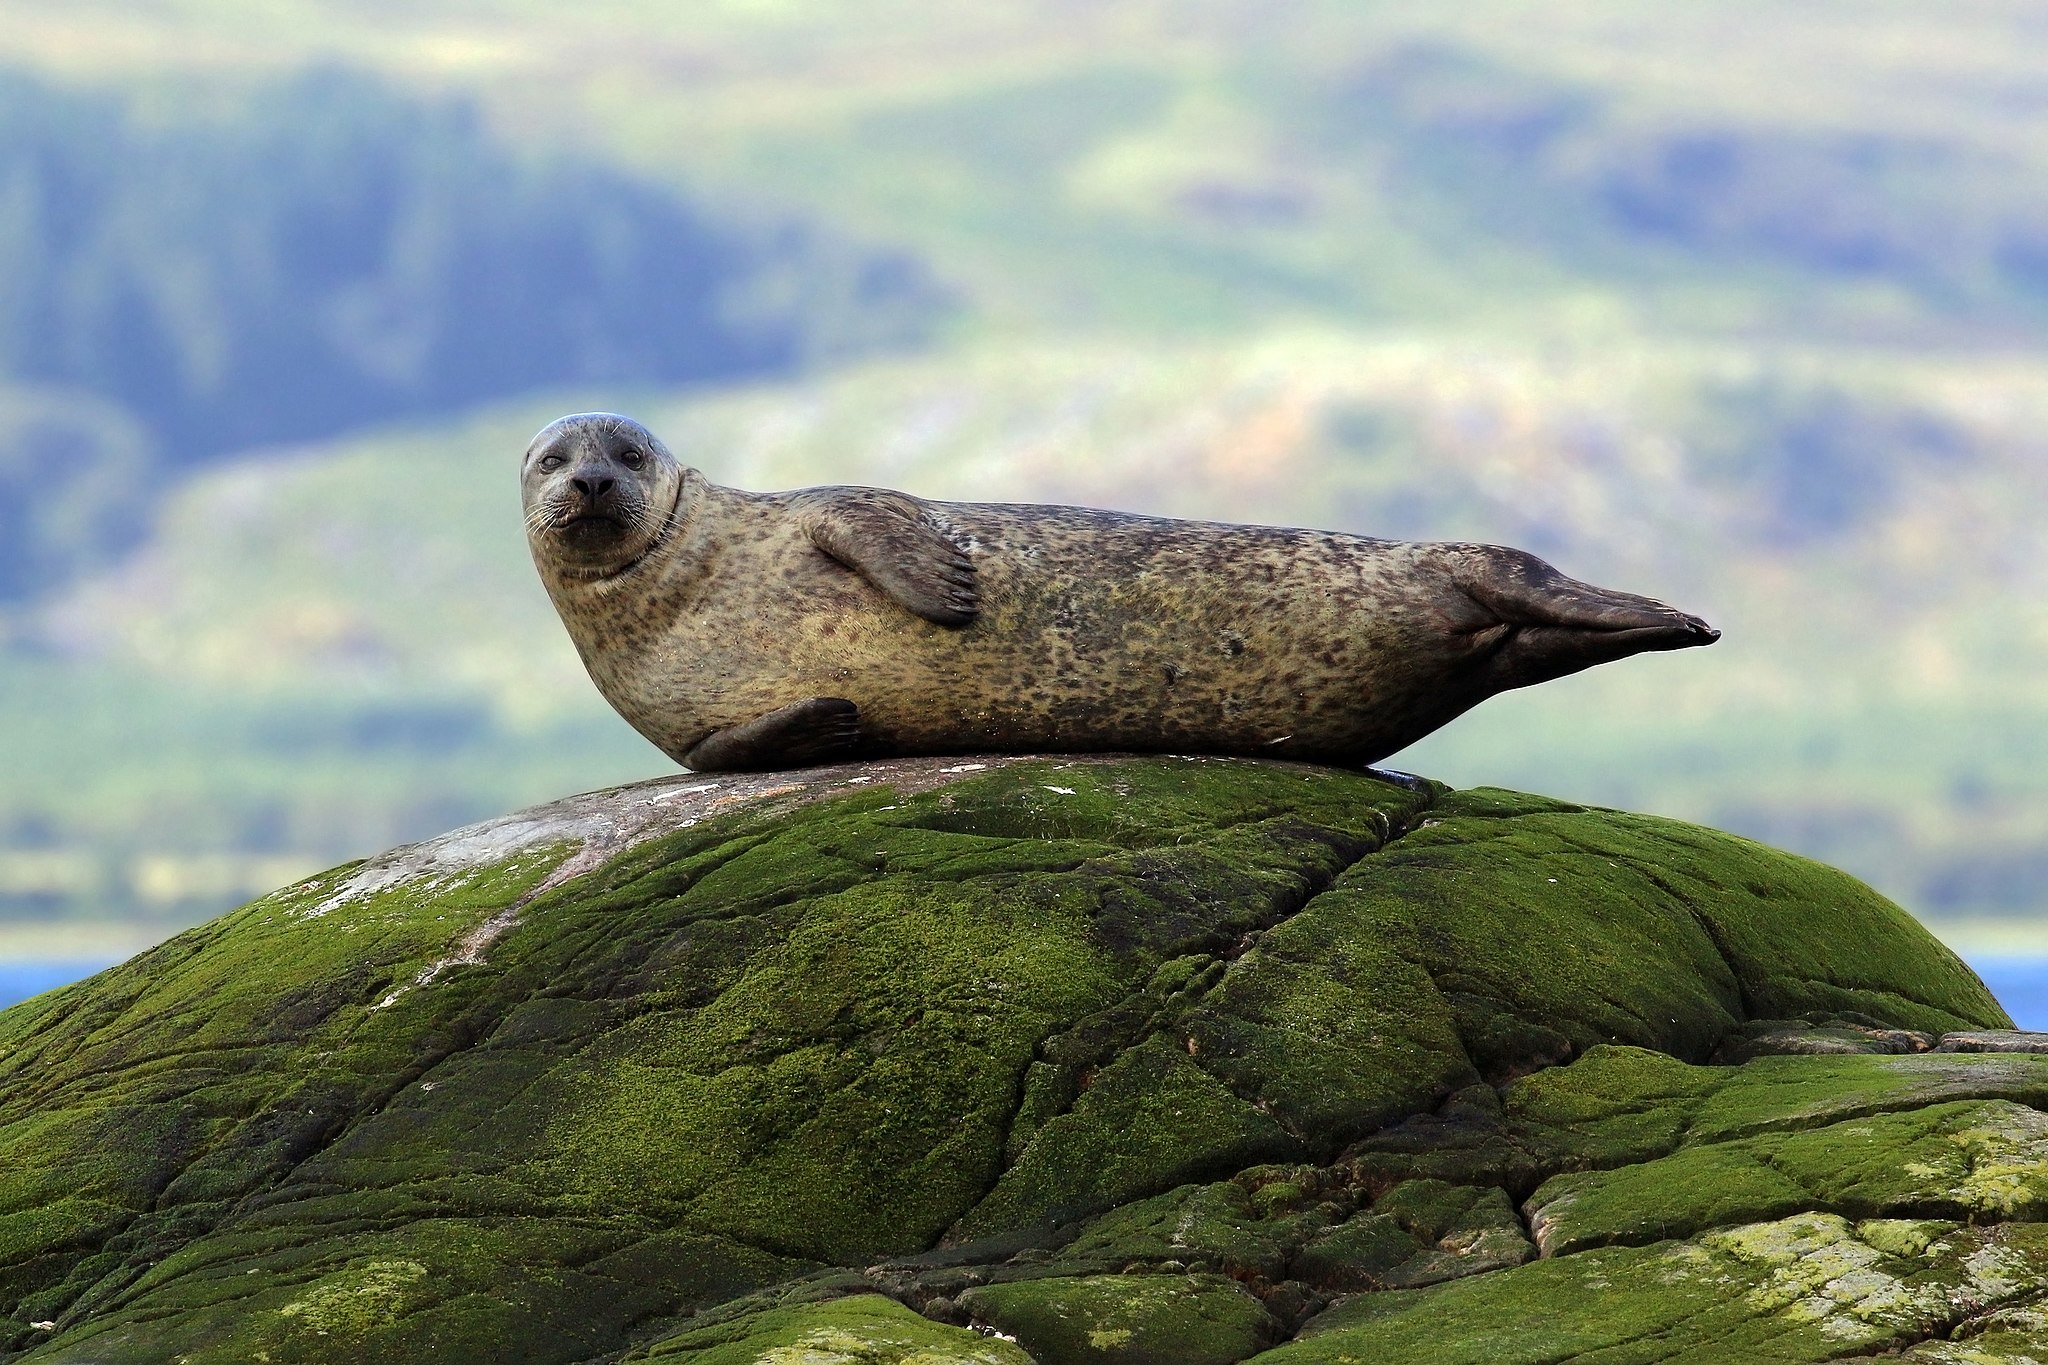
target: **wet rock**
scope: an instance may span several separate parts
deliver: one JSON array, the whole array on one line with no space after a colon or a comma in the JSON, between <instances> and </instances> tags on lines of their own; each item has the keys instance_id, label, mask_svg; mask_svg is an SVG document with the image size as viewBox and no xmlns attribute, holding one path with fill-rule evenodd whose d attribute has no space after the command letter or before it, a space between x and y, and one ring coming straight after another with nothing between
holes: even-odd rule
<instances>
[{"instance_id":1,"label":"wet rock","mask_svg":"<svg viewBox=\"0 0 2048 1365\"><path fill-rule=\"evenodd\" d=\"M2014 1053L2048 1053L2048 1033L2013 1030L1981 1029L1948 1033L1941 1038L1935 1051L1958 1053L2009 1052Z\"/></svg>"},{"instance_id":2,"label":"wet rock","mask_svg":"<svg viewBox=\"0 0 2048 1365\"><path fill-rule=\"evenodd\" d=\"M1909 1030L1883 1028L1837 1020L1817 1021L1758 1021L1747 1025L1724 1041L1715 1053L1715 1062L1734 1064L1760 1056L1780 1055L1907 1054L1932 1051L1938 1040L1931 1034Z\"/></svg>"},{"instance_id":3,"label":"wet rock","mask_svg":"<svg viewBox=\"0 0 2048 1365\"><path fill-rule=\"evenodd\" d=\"M1097 1365L1235 1365L1280 1338L1280 1328L1253 1296L1229 1279L1217 1276L1164 1274L1047 1278L974 1289L963 1296L963 1306L977 1319L1012 1337L1034 1360Z\"/></svg>"}]
</instances>

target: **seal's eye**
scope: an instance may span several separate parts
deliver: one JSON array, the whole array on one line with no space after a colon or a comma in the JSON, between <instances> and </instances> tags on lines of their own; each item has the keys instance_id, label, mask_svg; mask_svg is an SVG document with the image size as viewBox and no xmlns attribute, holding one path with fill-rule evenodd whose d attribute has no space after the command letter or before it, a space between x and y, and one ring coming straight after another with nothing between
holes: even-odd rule
<instances>
[{"instance_id":1,"label":"seal's eye","mask_svg":"<svg viewBox=\"0 0 2048 1365\"><path fill-rule=\"evenodd\" d=\"M629 447L620 454L620 461L630 469L638 469L643 465L645 456L638 449Z\"/></svg>"},{"instance_id":2,"label":"seal's eye","mask_svg":"<svg viewBox=\"0 0 2048 1365\"><path fill-rule=\"evenodd\" d=\"M538 463L538 467L544 471L552 471L561 467L565 462L564 458L558 455L550 454L542 458Z\"/></svg>"}]
</instances>

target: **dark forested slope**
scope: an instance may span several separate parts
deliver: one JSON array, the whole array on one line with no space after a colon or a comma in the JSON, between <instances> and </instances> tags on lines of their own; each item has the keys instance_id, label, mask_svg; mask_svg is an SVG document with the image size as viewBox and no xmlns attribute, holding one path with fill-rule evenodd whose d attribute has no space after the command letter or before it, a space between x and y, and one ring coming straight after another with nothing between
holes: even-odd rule
<instances>
[{"instance_id":1,"label":"dark forested slope","mask_svg":"<svg viewBox=\"0 0 2048 1365\"><path fill-rule=\"evenodd\" d=\"M328 69L219 100L216 107L147 112L114 95L73 92L16 72L0 77L0 377L17 391L0 409L0 596L20 597L128 537L166 470L233 449L317 438L405 414L442 411L551 384L707 382L786 371L814 356L912 338L942 309L942 293L909 257L851 248L795 221L734 213L582 159L528 157L494 137L467 104L409 98L366 78Z\"/></svg>"}]
</instances>

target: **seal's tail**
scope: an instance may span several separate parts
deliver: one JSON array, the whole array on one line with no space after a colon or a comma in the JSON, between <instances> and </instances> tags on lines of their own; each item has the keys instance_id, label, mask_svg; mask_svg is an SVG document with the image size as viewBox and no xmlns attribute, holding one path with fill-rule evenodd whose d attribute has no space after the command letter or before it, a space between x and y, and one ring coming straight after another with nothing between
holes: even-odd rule
<instances>
[{"instance_id":1,"label":"seal's tail","mask_svg":"<svg viewBox=\"0 0 2048 1365\"><path fill-rule=\"evenodd\" d=\"M1640 653L1710 645L1721 635L1703 620L1648 597L1593 586L1570 578L1527 552L1488 546L1464 559L1459 586L1497 622L1494 655L1503 687L1527 686Z\"/></svg>"}]
</instances>

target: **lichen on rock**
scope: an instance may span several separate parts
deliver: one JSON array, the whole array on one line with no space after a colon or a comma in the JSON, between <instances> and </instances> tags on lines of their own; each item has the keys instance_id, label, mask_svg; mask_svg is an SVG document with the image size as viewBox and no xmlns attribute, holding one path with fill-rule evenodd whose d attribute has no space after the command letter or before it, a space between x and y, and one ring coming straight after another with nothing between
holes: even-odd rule
<instances>
[{"instance_id":1,"label":"lichen on rock","mask_svg":"<svg viewBox=\"0 0 2048 1365\"><path fill-rule=\"evenodd\" d=\"M1606 1361L1826 1361L1910 1345L2010 1306L2030 1307L2048 1281L2048 1229L2036 1223L1973 1227L1938 1221L1850 1221L1832 1213L1805 1213L1784 1219L1716 1230L1697 1239L1581 1252L1412 1294L1362 1295L1310 1324L1297 1340L1261 1358L1261 1365L1352 1365L1401 1360L1510 1365L1590 1357Z\"/></svg>"},{"instance_id":2,"label":"lichen on rock","mask_svg":"<svg viewBox=\"0 0 2048 1365\"><path fill-rule=\"evenodd\" d=\"M2038 1341L2048 1262L2036 1225L2048 1191L2048 1068L1972 975L1900 910L1836 871L1701 828L1530 797L1253 760L1090 757L921 760L745 777L681 777L570 799L298 883L97 977L0 1015L0 1354L45 1362L410 1361L835 1361L903 1365L1242 1360L1681 1358L1723 1329L1756 1359L1815 1360L1851 1350L2017 1352ZM1728 1308L1702 1298L1717 1275L1740 1287Z\"/></svg>"}]
</instances>

